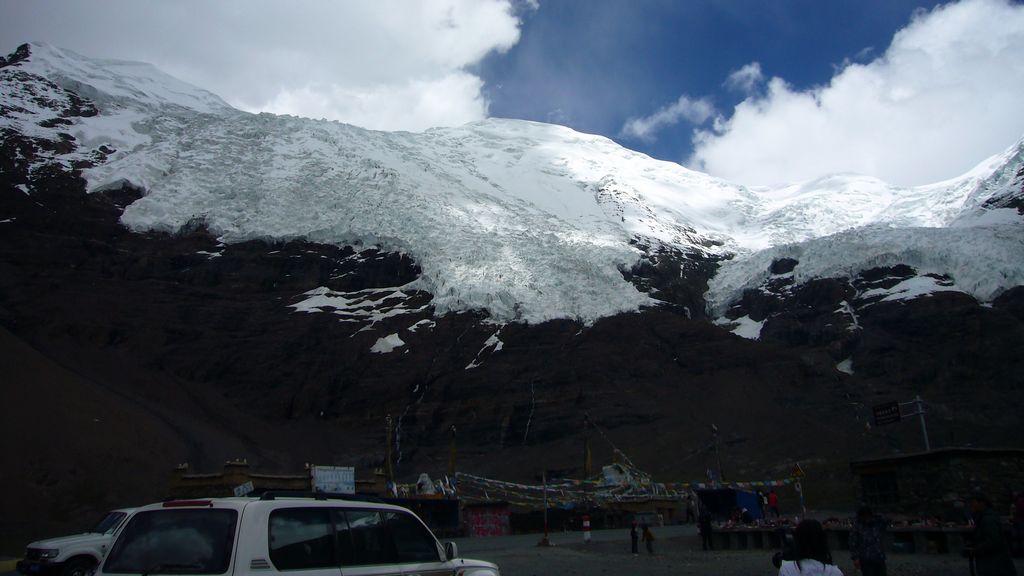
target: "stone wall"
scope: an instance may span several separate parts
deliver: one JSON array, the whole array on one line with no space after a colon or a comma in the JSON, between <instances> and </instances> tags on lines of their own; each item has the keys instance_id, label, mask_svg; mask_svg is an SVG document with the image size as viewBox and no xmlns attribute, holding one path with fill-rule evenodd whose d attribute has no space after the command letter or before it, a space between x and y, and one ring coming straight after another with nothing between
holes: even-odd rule
<instances>
[{"instance_id":1,"label":"stone wall","mask_svg":"<svg viewBox=\"0 0 1024 576\"><path fill-rule=\"evenodd\" d=\"M980 491L991 499L996 510L1003 514L1008 514L1013 492L1024 490L1024 449L970 449L962 448L937 450L926 453L851 463L851 468L863 481L866 476L891 474L895 479L899 501L889 504L867 501L882 512L935 516L941 516L949 521L958 519L958 502L966 502L972 492Z\"/></svg>"}]
</instances>

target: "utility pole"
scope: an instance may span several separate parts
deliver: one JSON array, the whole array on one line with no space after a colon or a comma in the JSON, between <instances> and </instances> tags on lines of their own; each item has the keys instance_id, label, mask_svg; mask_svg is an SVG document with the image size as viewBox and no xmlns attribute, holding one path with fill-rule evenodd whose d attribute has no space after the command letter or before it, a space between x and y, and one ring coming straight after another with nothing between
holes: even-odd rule
<instances>
[{"instance_id":1,"label":"utility pole","mask_svg":"<svg viewBox=\"0 0 1024 576\"><path fill-rule=\"evenodd\" d=\"M584 440L583 475L582 479L585 487L587 482L592 474L592 456L589 432L588 428L589 420L589 416L585 414L584 423Z\"/></svg>"},{"instance_id":2,"label":"utility pole","mask_svg":"<svg viewBox=\"0 0 1024 576\"><path fill-rule=\"evenodd\" d=\"M386 452L385 456L386 492L390 493L393 489L394 483L394 473L392 461L392 418L389 413L386 417Z\"/></svg>"},{"instance_id":3,"label":"utility pole","mask_svg":"<svg viewBox=\"0 0 1024 576\"><path fill-rule=\"evenodd\" d=\"M877 426L896 423L905 417L914 416L918 416L920 421L926 453L930 451L930 444L925 419L925 410L923 401L918 393L912 401L908 402L899 402L893 401L878 405L872 407L876 427ZM907 412L909 406L913 406L916 411L912 412Z\"/></svg>"},{"instance_id":4,"label":"utility pole","mask_svg":"<svg viewBox=\"0 0 1024 576\"><path fill-rule=\"evenodd\" d=\"M450 450L448 466L448 474L449 478L454 478L456 469L456 427L453 423L450 428Z\"/></svg>"},{"instance_id":5,"label":"utility pole","mask_svg":"<svg viewBox=\"0 0 1024 576\"><path fill-rule=\"evenodd\" d=\"M925 411L923 401L919 394L910 402L900 403L900 407L913 405L917 412L905 414L908 416L919 416L924 442L926 452L930 452L930 444L925 419Z\"/></svg>"},{"instance_id":6,"label":"utility pole","mask_svg":"<svg viewBox=\"0 0 1024 576\"><path fill-rule=\"evenodd\" d=\"M538 546L546 547L550 546L548 520L548 503L547 494L546 471L542 471L543 496L544 508L543 523L544 521L544 535L542 539L538 544Z\"/></svg>"},{"instance_id":7,"label":"utility pole","mask_svg":"<svg viewBox=\"0 0 1024 576\"><path fill-rule=\"evenodd\" d=\"M716 425L712 424L711 426L713 438L713 442L716 461L718 476L717 480L724 483L724 479L722 471L722 467L719 449L719 432Z\"/></svg>"}]
</instances>

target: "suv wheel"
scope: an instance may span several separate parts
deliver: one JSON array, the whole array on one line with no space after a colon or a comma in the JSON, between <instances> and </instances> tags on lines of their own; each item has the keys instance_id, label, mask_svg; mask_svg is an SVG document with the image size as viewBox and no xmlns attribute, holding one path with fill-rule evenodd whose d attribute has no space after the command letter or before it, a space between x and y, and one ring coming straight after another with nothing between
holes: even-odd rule
<instances>
[{"instance_id":1,"label":"suv wheel","mask_svg":"<svg viewBox=\"0 0 1024 576\"><path fill-rule=\"evenodd\" d=\"M91 560L84 558L73 558L65 563L60 576L90 576L94 570L94 564Z\"/></svg>"}]
</instances>

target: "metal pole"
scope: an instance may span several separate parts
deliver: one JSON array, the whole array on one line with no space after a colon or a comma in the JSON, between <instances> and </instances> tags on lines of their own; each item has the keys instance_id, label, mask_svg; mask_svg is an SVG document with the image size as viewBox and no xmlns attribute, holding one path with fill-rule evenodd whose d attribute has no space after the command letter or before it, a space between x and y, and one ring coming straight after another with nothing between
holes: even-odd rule
<instances>
[{"instance_id":1,"label":"metal pole","mask_svg":"<svg viewBox=\"0 0 1024 576\"><path fill-rule=\"evenodd\" d=\"M714 446L718 475L717 482L724 482L724 477L723 477L721 461L719 449L719 437L718 430L716 425L712 424L712 429L714 442Z\"/></svg>"},{"instance_id":2,"label":"metal pole","mask_svg":"<svg viewBox=\"0 0 1024 576\"><path fill-rule=\"evenodd\" d=\"M394 486L394 473L392 461L392 418L390 414L387 414L385 419L386 423L386 452L385 457L386 491L390 496L393 484Z\"/></svg>"},{"instance_id":3,"label":"metal pole","mask_svg":"<svg viewBox=\"0 0 1024 576\"><path fill-rule=\"evenodd\" d=\"M544 504L544 536L538 544L538 546L546 547L550 546L548 524L548 513L547 509L548 507L547 494L546 471L542 471L543 496Z\"/></svg>"},{"instance_id":4,"label":"metal pole","mask_svg":"<svg viewBox=\"0 0 1024 576\"><path fill-rule=\"evenodd\" d=\"M449 477L454 478L455 476L456 460L456 427L454 423L450 427L450 450L448 468L448 473Z\"/></svg>"},{"instance_id":5,"label":"metal pole","mask_svg":"<svg viewBox=\"0 0 1024 576\"><path fill-rule=\"evenodd\" d=\"M919 416L924 440L926 452L930 451L930 444L926 426L923 402L919 394L915 398Z\"/></svg>"},{"instance_id":6,"label":"metal pole","mask_svg":"<svg viewBox=\"0 0 1024 576\"><path fill-rule=\"evenodd\" d=\"M549 535L548 516L548 503L547 494L546 475L546 471L542 473L543 488L544 502L544 539L547 540Z\"/></svg>"}]
</instances>

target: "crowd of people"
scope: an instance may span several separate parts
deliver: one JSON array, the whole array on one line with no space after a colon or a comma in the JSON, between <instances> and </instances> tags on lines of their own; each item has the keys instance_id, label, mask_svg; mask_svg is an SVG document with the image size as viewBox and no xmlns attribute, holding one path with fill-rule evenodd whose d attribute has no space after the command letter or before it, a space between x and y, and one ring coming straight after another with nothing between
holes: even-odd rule
<instances>
[{"instance_id":1,"label":"crowd of people","mask_svg":"<svg viewBox=\"0 0 1024 576\"><path fill-rule=\"evenodd\" d=\"M975 493L970 496L968 506L973 529L962 555L969 561L970 574L978 576L1018 576L1011 554L1024 554L1024 491L1015 495L1010 512L1012 535L1009 539L1005 537L999 513L993 509L991 500L983 494ZM843 576L843 572L835 565L823 525L815 519L805 519L798 522L792 532L783 536L783 549L772 558L780 576ZM868 576L887 576L886 535L888 522L869 507L861 506L849 531L849 556L855 572ZM703 551L714 550L712 513L692 498L686 502L686 522L697 521ZM655 539L649 525L634 523L631 531L632 553L638 555L639 542L644 542L648 553L654 555L653 543ZM778 497L772 492L764 496L764 512L778 509Z\"/></svg>"}]
</instances>

